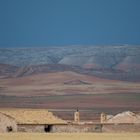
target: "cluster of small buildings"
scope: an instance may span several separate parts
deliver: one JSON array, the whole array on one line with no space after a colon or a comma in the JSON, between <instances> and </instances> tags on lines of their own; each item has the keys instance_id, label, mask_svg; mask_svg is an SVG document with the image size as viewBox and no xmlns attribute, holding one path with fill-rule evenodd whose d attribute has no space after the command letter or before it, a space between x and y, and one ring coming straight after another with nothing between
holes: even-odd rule
<instances>
[{"instance_id":1,"label":"cluster of small buildings","mask_svg":"<svg viewBox=\"0 0 140 140\"><path fill-rule=\"evenodd\" d=\"M140 132L140 115L130 112L125 112L114 116L105 114L106 113L101 113L100 123L92 123L84 122L80 121L80 112L77 110L74 114L74 121L69 122L65 120L63 120L55 116L50 112L48 110L42 109L0 109L0 133L9 132L49 132L53 133L58 132L68 132L66 133L73 132Z\"/></svg>"}]
</instances>

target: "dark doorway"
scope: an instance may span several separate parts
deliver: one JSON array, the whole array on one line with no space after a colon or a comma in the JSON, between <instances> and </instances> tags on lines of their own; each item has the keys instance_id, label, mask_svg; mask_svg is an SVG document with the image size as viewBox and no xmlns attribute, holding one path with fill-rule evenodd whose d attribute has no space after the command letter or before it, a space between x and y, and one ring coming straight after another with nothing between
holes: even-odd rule
<instances>
[{"instance_id":1,"label":"dark doorway","mask_svg":"<svg viewBox=\"0 0 140 140\"><path fill-rule=\"evenodd\" d=\"M12 132L13 130L12 126L7 126L7 132Z\"/></svg>"},{"instance_id":2,"label":"dark doorway","mask_svg":"<svg viewBox=\"0 0 140 140\"><path fill-rule=\"evenodd\" d=\"M45 125L44 130L46 133L51 132L52 126L53 125Z\"/></svg>"}]
</instances>

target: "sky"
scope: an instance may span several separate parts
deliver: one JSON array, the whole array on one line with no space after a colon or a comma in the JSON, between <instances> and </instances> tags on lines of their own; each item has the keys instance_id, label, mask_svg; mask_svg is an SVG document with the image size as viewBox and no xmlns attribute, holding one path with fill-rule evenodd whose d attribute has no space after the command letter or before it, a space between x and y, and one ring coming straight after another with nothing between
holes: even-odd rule
<instances>
[{"instance_id":1,"label":"sky","mask_svg":"<svg viewBox=\"0 0 140 140\"><path fill-rule=\"evenodd\" d=\"M120 45L127 44L140 45L140 0L0 0L0 47L15 47L42 46L53 46L76 45Z\"/></svg>"}]
</instances>

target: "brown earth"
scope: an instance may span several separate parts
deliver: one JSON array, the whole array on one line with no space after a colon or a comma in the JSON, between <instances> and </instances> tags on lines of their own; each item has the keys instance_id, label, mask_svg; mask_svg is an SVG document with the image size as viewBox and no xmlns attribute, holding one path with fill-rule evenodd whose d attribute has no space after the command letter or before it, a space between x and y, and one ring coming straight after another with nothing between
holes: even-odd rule
<instances>
[{"instance_id":1,"label":"brown earth","mask_svg":"<svg viewBox=\"0 0 140 140\"><path fill-rule=\"evenodd\" d=\"M7 133L5 134L0 134L0 140L28 140L26 139L35 140L47 140L45 139L54 140L78 140L76 139L85 140L113 140L111 139L116 140L139 140L140 138L140 134L138 133L99 133L101 134L97 133L69 133L71 134L61 133L62 134L58 133L54 134L53 132L53 134L49 133L48 134L44 133Z\"/></svg>"},{"instance_id":2,"label":"brown earth","mask_svg":"<svg viewBox=\"0 0 140 140\"><path fill-rule=\"evenodd\" d=\"M98 115L94 115L99 117L99 113L103 112L102 111L110 113L116 113L127 110L134 111L140 111L140 83L127 82L121 81L104 79L95 77L96 76L91 76L80 74L74 72L66 71L64 72L58 72L52 73L42 74L27 76L16 78L12 78L0 79L0 107L11 107L34 108L60 109L60 111L54 110L52 111L62 118L67 119L73 119L73 113L75 109L79 108L81 111L81 118L84 120L89 120L93 117L93 113L96 113ZM62 111L63 108L66 111Z\"/></svg>"},{"instance_id":3,"label":"brown earth","mask_svg":"<svg viewBox=\"0 0 140 140\"><path fill-rule=\"evenodd\" d=\"M115 93L139 93L140 89L140 83L127 82L104 79L95 77L96 76L91 76L79 74L74 72L67 71L65 72L60 72L44 74L41 74L23 77L15 78L0 79L0 95L21 96L43 96L52 95L70 95L75 94L73 95L82 94L88 94L92 95L94 94Z\"/></svg>"}]
</instances>

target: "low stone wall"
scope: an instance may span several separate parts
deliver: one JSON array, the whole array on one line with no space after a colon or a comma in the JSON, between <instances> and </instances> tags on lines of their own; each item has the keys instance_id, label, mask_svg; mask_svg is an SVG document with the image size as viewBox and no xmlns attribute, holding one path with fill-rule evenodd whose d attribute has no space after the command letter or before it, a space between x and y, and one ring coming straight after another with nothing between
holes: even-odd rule
<instances>
[{"instance_id":1,"label":"low stone wall","mask_svg":"<svg viewBox=\"0 0 140 140\"><path fill-rule=\"evenodd\" d=\"M18 132L41 132L41 133L45 132L44 127L45 129L45 125L41 124L42 125L38 124L18 124Z\"/></svg>"},{"instance_id":2,"label":"low stone wall","mask_svg":"<svg viewBox=\"0 0 140 140\"><path fill-rule=\"evenodd\" d=\"M58 132L65 132L69 133L76 132L74 133L83 132L101 132L102 130L102 125L100 124L83 124L85 125L81 124L70 124L66 125L53 125L51 131L51 132L55 133L56 132L60 133Z\"/></svg>"},{"instance_id":3,"label":"low stone wall","mask_svg":"<svg viewBox=\"0 0 140 140\"><path fill-rule=\"evenodd\" d=\"M52 133L78 133L83 132L88 133L92 133L96 132L94 133L100 132L98 133L105 132L120 132L118 133L123 132L140 132L140 124L58 124L50 125L46 126L48 125L30 124L19 124L18 127L18 132L36 132L45 133L45 130L48 134L49 132ZM46 127L46 131L45 129Z\"/></svg>"},{"instance_id":4,"label":"low stone wall","mask_svg":"<svg viewBox=\"0 0 140 140\"><path fill-rule=\"evenodd\" d=\"M53 125L51 129L51 132L56 133L54 132L62 133L60 132L72 133L72 132L76 133L80 132L84 132L88 133L89 132L94 132L92 133L97 132L95 133L100 132L140 132L140 124L78 124L80 125L76 124L69 124L67 125Z\"/></svg>"},{"instance_id":5,"label":"low stone wall","mask_svg":"<svg viewBox=\"0 0 140 140\"><path fill-rule=\"evenodd\" d=\"M102 132L140 132L140 124L128 124L124 123L126 124L103 124L102 127Z\"/></svg>"}]
</instances>

